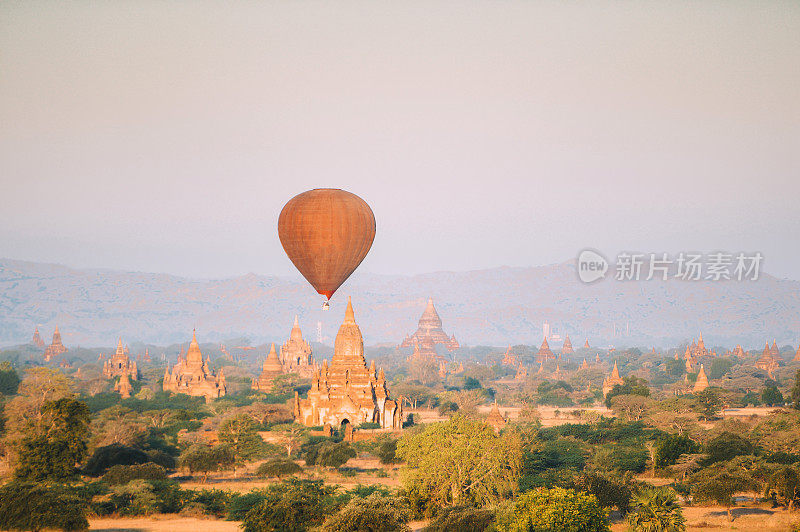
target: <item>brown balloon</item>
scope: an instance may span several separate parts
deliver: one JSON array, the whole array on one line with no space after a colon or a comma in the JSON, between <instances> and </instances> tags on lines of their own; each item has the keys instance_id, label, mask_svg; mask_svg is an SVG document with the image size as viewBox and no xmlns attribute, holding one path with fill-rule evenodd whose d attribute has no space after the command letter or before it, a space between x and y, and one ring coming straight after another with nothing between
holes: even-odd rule
<instances>
[{"instance_id":1,"label":"brown balloon","mask_svg":"<svg viewBox=\"0 0 800 532\"><path fill-rule=\"evenodd\" d=\"M370 249L374 239L376 230L375 218L369 205L356 195L340 189L314 189L299 194L286 203L279 216L278 225L279 238L286 253L294 265L318 293L329 299L361 263Z\"/></svg>"}]
</instances>

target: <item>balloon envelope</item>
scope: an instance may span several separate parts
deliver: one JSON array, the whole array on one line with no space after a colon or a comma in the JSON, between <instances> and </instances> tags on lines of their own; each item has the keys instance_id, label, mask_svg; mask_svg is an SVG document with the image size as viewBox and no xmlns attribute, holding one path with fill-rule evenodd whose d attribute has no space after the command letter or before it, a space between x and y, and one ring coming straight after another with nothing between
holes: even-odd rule
<instances>
[{"instance_id":1,"label":"balloon envelope","mask_svg":"<svg viewBox=\"0 0 800 532\"><path fill-rule=\"evenodd\" d=\"M295 196L283 208L278 219L278 233L283 248L294 265L314 288L329 299L365 258L374 240L376 225L374 215L368 204L354 194L338 189L314 189Z\"/></svg>"}]
</instances>

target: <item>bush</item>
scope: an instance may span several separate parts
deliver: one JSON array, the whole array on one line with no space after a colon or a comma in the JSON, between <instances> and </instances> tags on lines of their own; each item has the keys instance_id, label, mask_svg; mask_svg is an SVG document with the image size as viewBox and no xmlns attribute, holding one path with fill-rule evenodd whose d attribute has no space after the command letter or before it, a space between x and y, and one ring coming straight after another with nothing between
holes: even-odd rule
<instances>
[{"instance_id":1,"label":"bush","mask_svg":"<svg viewBox=\"0 0 800 532\"><path fill-rule=\"evenodd\" d=\"M167 477L164 468L154 463L144 463L146 464L133 465L129 466L123 465L117 465L113 466L103 475L102 480L110 485L120 485L129 483L130 481L139 479L146 480L165 480Z\"/></svg>"},{"instance_id":2,"label":"bush","mask_svg":"<svg viewBox=\"0 0 800 532\"><path fill-rule=\"evenodd\" d=\"M445 532L466 530L479 532L487 529L494 523L494 514L489 510L483 509L479 509L469 506L454 506L443 510L424 530L427 532Z\"/></svg>"},{"instance_id":3,"label":"bush","mask_svg":"<svg viewBox=\"0 0 800 532\"><path fill-rule=\"evenodd\" d=\"M281 484L272 486L265 494L265 500L247 512L242 526L245 532L304 532L310 528L321 525L325 515L329 514L332 489L323 487L321 481L289 481Z\"/></svg>"},{"instance_id":4,"label":"bush","mask_svg":"<svg viewBox=\"0 0 800 532\"><path fill-rule=\"evenodd\" d=\"M228 491L210 490L192 491L191 504L199 505L203 510L205 514L213 515L217 517L221 517L225 516L230 501L232 496Z\"/></svg>"},{"instance_id":5,"label":"bush","mask_svg":"<svg viewBox=\"0 0 800 532\"><path fill-rule=\"evenodd\" d=\"M260 465L256 471L256 475L264 477L279 477L300 473L303 469L292 460L285 458L277 458L268 461Z\"/></svg>"},{"instance_id":6,"label":"bush","mask_svg":"<svg viewBox=\"0 0 800 532\"><path fill-rule=\"evenodd\" d=\"M406 524L411 516L410 510L405 502L395 496L385 496L378 493L374 493L365 498L356 497L352 499L336 514L325 520L322 528L324 532L403 532L411 530Z\"/></svg>"},{"instance_id":7,"label":"bush","mask_svg":"<svg viewBox=\"0 0 800 532\"><path fill-rule=\"evenodd\" d=\"M158 512L158 498L154 492L153 485L147 481L142 479L138 479L121 486L113 486L111 489L111 500L120 515L129 516L139 516L152 514Z\"/></svg>"},{"instance_id":8,"label":"bush","mask_svg":"<svg viewBox=\"0 0 800 532\"><path fill-rule=\"evenodd\" d=\"M351 458L355 457L356 453L347 442L333 443L329 441L325 441L310 449L306 454L305 461L307 465L316 465L326 467L337 468L343 465Z\"/></svg>"},{"instance_id":9,"label":"bush","mask_svg":"<svg viewBox=\"0 0 800 532\"><path fill-rule=\"evenodd\" d=\"M0 488L0 530L11 530L38 531L46 528L68 531L87 530L89 525L86 516L89 504L86 499L78 495L75 491L59 485L48 486L25 482L10 482Z\"/></svg>"},{"instance_id":10,"label":"bush","mask_svg":"<svg viewBox=\"0 0 800 532\"><path fill-rule=\"evenodd\" d=\"M601 507L606 508L616 507L623 516L628 512L632 491L625 481L619 482L596 473L583 473L575 478L574 488L591 494L596 497Z\"/></svg>"},{"instance_id":11,"label":"bush","mask_svg":"<svg viewBox=\"0 0 800 532\"><path fill-rule=\"evenodd\" d=\"M607 515L600 507L597 500L594 496L568 489L556 488L550 489L538 488L519 496L508 511L498 516L498 530L504 532L609 532Z\"/></svg>"},{"instance_id":12,"label":"bush","mask_svg":"<svg viewBox=\"0 0 800 532\"><path fill-rule=\"evenodd\" d=\"M372 429L380 429L381 427L380 423L370 422L363 422L356 428L361 429L369 430Z\"/></svg>"},{"instance_id":13,"label":"bush","mask_svg":"<svg viewBox=\"0 0 800 532\"><path fill-rule=\"evenodd\" d=\"M95 477L103 475L108 469L115 465L133 465L145 463L151 460L148 454L139 449L125 446L118 444L111 445L97 448L88 461L83 470L86 475Z\"/></svg>"},{"instance_id":14,"label":"bush","mask_svg":"<svg viewBox=\"0 0 800 532\"><path fill-rule=\"evenodd\" d=\"M385 465L397 463L401 461L396 455L397 441L398 440L392 439L381 443L375 452L380 461L380 463Z\"/></svg>"},{"instance_id":15,"label":"bush","mask_svg":"<svg viewBox=\"0 0 800 532\"><path fill-rule=\"evenodd\" d=\"M266 490L253 490L244 494L235 493L231 494L230 498L227 505L227 520L240 521L244 520L248 512L263 502L267 496Z\"/></svg>"},{"instance_id":16,"label":"bush","mask_svg":"<svg viewBox=\"0 0 800 532\"><path fill-rule=\"evenodd\" d=\"M705 453L709 456L705 463L710 464L717 462L727 461L737 456L753 454L754 448L752 443L737 434L725 431L709 441L706 445Z\"/></svg>"}]
</instances>

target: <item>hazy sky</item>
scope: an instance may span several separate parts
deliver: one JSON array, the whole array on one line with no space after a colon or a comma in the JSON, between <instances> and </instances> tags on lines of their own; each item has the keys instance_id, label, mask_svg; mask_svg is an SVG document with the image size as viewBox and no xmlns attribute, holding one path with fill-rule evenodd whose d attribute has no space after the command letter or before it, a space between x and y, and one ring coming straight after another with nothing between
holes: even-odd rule
<instances>
[{"instance_id":1,"label":"hazy sky","mask_svg":"<svg viewBox=\"0 0 800 532\"><path fill-rule=\"evenodd\" d=\"M570 260L587 245L605 252L762 251L767 272L800 279L800 2L409 2L37 2L0 2L0 256L80 266L164 272L195 276L229 276L243 273L284 274L293 271L275 235L278 213L287 199L311 187L338 187L358 194L373 207L378 225L376 241L362 268L376 273L413 273L509 265L526 266Z\"/></svg>"}]
</instances>

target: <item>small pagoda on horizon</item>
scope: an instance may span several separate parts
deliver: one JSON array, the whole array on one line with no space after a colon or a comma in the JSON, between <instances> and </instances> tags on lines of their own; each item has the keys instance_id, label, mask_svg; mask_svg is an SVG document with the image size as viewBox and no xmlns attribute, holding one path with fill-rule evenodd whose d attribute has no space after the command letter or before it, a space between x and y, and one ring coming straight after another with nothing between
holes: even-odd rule
<instances>
[{"instance_id":1,"label":"small pagoda on horizon","mask_svg":"<svg viewBox=\"0 0 800 532\"><path fill-rule=\"evenodd\" d=\"M61 336L57 325L53 334L52 342L46 349L44 353L44 358L45 362L49 362L55 357L64 353L67 352L67 348L63 345Z\"/></svg>"},{"instance_id":2,"label":"small pagoda on horizon","mask_svg":"<svg viewBox=\"0 0 800 532\"><path fill-rule=\"evenodd\" d=\"M427 344L433 345L440 344L445 346L449 351L453 351L461 347L454 335L448 337L442 327L442 321L437 312L434 306L433 299L429 297L426 307L418 323L418 328L413 335L407 335L400 345L400 348L412 348L415 340L419 343L421 347Z\"/></svg>"}]
</instances>

